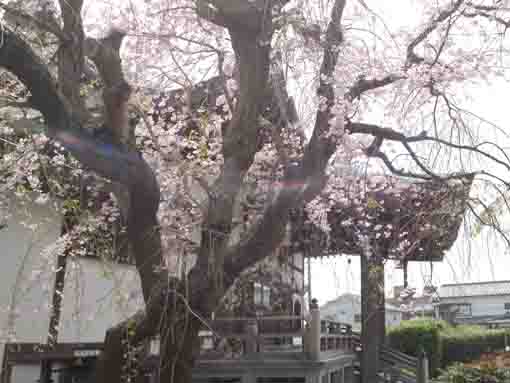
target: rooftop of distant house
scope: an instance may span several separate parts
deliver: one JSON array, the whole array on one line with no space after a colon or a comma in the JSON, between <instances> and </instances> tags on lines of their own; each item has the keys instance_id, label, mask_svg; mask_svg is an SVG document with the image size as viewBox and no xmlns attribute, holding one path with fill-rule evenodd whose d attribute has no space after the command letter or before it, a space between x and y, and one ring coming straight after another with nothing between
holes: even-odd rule
<instances>
[{"instance_id":1,"label":"rooftop of distant house","mask_svg":"<svg viewBox=\"0 0 510 383\"><path fill-rule=\"evenodd\" d=\"M332 300L327 302L321 306L321 310L343 303L361 304L361 296L357 294L345 293ZM386 311L405 311L400 308L400 304L396 304L392 302L386 302L385 305Z\"/></svg>"},{"instance_id":2,"label":"rooftop of distant house","mask_svg":"<svg viewBox=\"0 0 510 383\"><path fill-rule=\"evenodd\" d=\"M496 281L474 282L468 283L448 284L442 285L439 292L439 296L442 298L473 297L480 296L487 296L510 295L510 280L506 280L502 281Z\"/></svg>"}]
</instances>

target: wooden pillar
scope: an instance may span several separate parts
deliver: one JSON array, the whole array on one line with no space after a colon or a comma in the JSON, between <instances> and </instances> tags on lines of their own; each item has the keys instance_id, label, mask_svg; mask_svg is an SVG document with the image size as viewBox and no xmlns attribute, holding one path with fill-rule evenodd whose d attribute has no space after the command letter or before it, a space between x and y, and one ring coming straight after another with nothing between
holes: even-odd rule
<instances>
[{"instance_id":1,"label":"wooden pillar","mask_svg":"<svg viewBox=\"0 0 510 383\"><path fill-rule=\"evenodd\" d=\"M384 341L385 330L384 289L384 265L381 257L368 253L369 257L362 255L361 260L362 324L362 332L361 336L362 348L361 367L362 379L362 383L372 383L377 381L377 374L380 369L380 348Z\"/></svg>"},{"instance_id":2,"label":"wooden pillar","mask_svg":"<svg viewBox=\"0 0 510 383\"><path fill-rule=\"evenodd\" d=\"M246 353L249 354L253 354L258 352L258 324L256 320L251 321L247 322L246 326L246 330L245 330L248 336L248 338L246 342Z\"/></svg>"},{"instance_id":3,"label":"wooden pillar","mask_svg":"<svg viewBox=\"0 0 510 383\"><path fill-rule=\"evenodd\" d=\"M309 345L308 347L310 359L315 360L320 360L320 349L321 327L321 323L319 307L316 299L312 299L312 304L310 310L310 325L308 337Z\"/></svg>"},{"instance_id":4,"label":"wooden pillar","mask_svg":"<svg viewBox=\"0 0 510 383\"><path fill-rule=\"evenodd\" d=\"M376 292L378 304L378 317L379 329L378 327L380 339L379 340L381 346L385 344L386 338L386 326L385 297L385 283L384 262L381 256L376 261L376 266L374 272L374 276L376 280L377 287L373 287L377 289Z\"/></svg>"}]
</instances>

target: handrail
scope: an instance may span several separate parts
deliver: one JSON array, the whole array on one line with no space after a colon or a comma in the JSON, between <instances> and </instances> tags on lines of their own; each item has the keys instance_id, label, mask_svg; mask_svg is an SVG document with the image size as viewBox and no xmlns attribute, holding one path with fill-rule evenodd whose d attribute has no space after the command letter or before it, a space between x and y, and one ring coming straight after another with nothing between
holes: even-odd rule
<instances>
[{"instance_id":1,"label":"handrail","mask_svg":"<svg viewBox=\"0 0 510 383\"><path fill-rule=\"evenodd\" d=\"M382 345L380 352L381 361L386 364L386 368L389 368L401 377L407 378L402 380L404 382L427 382L427 373L426 368L420 360L420 359L409 355L385 345ZM353 331L351 338L351 343L353 347L362 347L361 340L361 334Z\"/></svg>"},{"instance_id":2,"label":"handrail","mask_svg":"<svg viewBox=\"0 0 510 383\"><path fill-rule=\"evenodd\" d=\"M287 315L277 315L273 316L262 316L240 317L217 317L211 320L211 322L220 321L224 322L233 321L231 322L240 321L262 321L269 320L267 321L276 320L302 320L306 321L309 319L305 316Z\"/></svg>"},{"instance_id":3,"label":"handrail","mask_svg":"<svg viewBox=\"0 0 510 383\"><path fill-rule=\"evenodd\" d=\"M416 369L418 366L418 359L411 357L404 357L390 350L382 348L381 353L381 359L385 362L396 365L399 365L407 368Z\"/></svg>"}]
</instances>

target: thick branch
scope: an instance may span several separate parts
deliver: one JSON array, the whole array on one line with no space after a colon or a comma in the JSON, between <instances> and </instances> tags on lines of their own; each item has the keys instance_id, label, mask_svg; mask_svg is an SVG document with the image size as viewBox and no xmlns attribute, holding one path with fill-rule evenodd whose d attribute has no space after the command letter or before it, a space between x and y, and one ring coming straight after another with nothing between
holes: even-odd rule
<instances>
[{"instance_id":1,"label":"thick branch","mask_svg":"<svg viewBox=\"0 0 510 383\"><path fill-rule=\"evenodd\" d=\"M330 158L336 146L324 135L330 128L329 123L333 116L331 111L334 104L334 90L331 83L326 80L331 77L337 64L339 47L343 40L340 23L345 5L345 0L336 0L332 10L331 19L327 30L323 61L321 67L321 79L318 92L325 100L326 104L324 108L319 108L311 140L305 149L304 156L298 166L298 172L300 180L304 180L308 187L304 191L302 187L282 188L275 202L267 209L250 237L229 251L225 260L224 270L227 277L227 285L232 283L240 274L244 270L260 261L273 249L280 243L284 236L285 228L291 209L297 207L307 198L312 198L320 192L324 184L324 171ZM293 184L295 173L287 171L285 175L284 183Z\"/></svg>"},{"instance_id":2,"label":"thick branch","mask_svg":"<svg viewBox=\"0 0 510 383\"><path fill-rule=\"evenodd\" d=\"M229 27L233 47L237 57L240 76L239 83L240 93L238 103L231 120L224 130L223 146L224 164L220 174L210 192L209 204L206 217L203 224L201 245L196 266L190 274L190 285L207 288L207 282L212 284L208 270L210 264L216 267L215 278L221 278L222 254L227 243L230 232L235 200L239 192L244 175L251 165L259 147L258 143L260 130L259 118L266 102L265 98L268 79L270 46L261 43L261 35L258 31L270 33L272 18L268 17L254 32L248 31L244 28ZM193 293L196 300L192 299L193 304L200 300L199 306L205 311L209 310L220 293L206 306L204 290L198 288ZM221 286L222 282L218 280L216 286Z\"/></svg>"},{"instance_id":3,"label":"thick branch","mask_svg":"<svg viewBox=\"0 0 510 383\"><path fill-rule=\"evenodd\" d=\"M346 96L349 100L354 100L360 97L363 93L367 91L372 90L386 86L391 84L406 77L394 75L389 75L381 79L370 79L360 78L349 90Z\"/></svg>"},{"instance_id":4,"label":"thick branch","mask_svg":"<svg viewBox=\"0 0 510 383\"><path fill-rule=\"evenodd\" d=\"M71 128L76 124L72 120L70 112L71 108L56 86L54 81L48 69L27 43L10 30L6 28L2 31L3 43L0 47L0 65L18 77L21 82L25 84L31 93L30 102L34 108L42 111L48 125L48 134L53 137L57 128Z\"/></svg>"},{"instance_id":5,"label":"thick branch","mask_svg":"<svg viewBox=\"0 0 510 383\"><path fill-rule=\"evenodd\" d=\"M64 23L63 32L66 37L65 41L61 45L58 52L58 77L60 89L73 108L73 113L77 114L77 118L84 120L88 119L85 106L80 94L81 80L84 64L83 44L84 38L84 34L81 16L81 11L84 0L60 0L59 2Z\"/></svg>"},{"instance_id":6,"label":"thick branch","mask_svg":"<svg viewBox=\"0 0 510 383\"><path fill-rule=\"evenodd\" d=\"M242 29L249 30L253 33L259 33L263 24L263 17L271 18L272 1L263 0L245 1L217 0L199 0L197 3L197 15L218 25L226 27L229 29Z\"/></svg>"},{"instance_id":7,"label":"thick branch","mask_svg":"<svg viewBox=\"0 0 510 383\"><path fill-rule=\"evenodd\" d=\"M159 272L161 264L161 246L156 215L159 204L159 185L150 167L137 153L120 151L118 147L99 143L82 129L78 121L73 120L71 109L56 88L55 83L48 70L26 43L10 30L5 29L3 35L3 44L0 48L0 64L19 78L31 92L31 102L43 115L48 125L50 137L58 139L86 167L113 181L123 184L131 194L128 222L129 238L133 245L137 266L141 276L143 293L146 300L150 299L152 289L159 279Z\"/></svg>"},{"instance_id":8,"label":"thick branch","mask_svg":"<svg viewBox=\"0 0 510 383\"><path fill-rule=\"evenodd\" d=\"M111 129L115 144L127 147L134 147L134 128L128 123L127 114L127 101L132 91L124 78L124 76L121 64L120 48L126 33L116 30L112 30L108 36L99 40L87 38L84 45L85 54L94 62L104 83L103 98L105 109L104 113L106 126ZM121 110L121 108L126 108L126 110Z\"/></svg>"}]
</instances>

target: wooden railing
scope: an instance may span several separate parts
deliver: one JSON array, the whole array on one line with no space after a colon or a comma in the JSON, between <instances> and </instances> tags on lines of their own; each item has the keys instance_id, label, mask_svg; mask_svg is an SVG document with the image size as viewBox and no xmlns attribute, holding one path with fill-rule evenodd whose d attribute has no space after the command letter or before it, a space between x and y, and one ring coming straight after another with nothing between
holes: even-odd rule
<instances>
[{"instance_id":1,"label":"wooden railing","mask_svg":"<svg viewBox=\"0 0 510 383\"><path fill-rule=\"evenodd\" d=\"M253 353L291 351L298 352L304 352L304 340L306 336L304 325L305 318L301 316L281 315L277 316L237 317L222 317L209 321L208 328L204 328L200 335L202 342L203 355L213 356L218 353L225 357L234 358Z\"/></svg>"},{"instance_id":2,"label":"wooden railing","mask_svg":"<svg viewBox=\"0 0 510 383\"><path fill-rule=\"evenodd\" d=\"M286 315L270 316L217 318L208 322L208 328L204 328L200 335L202 342L203 357L222 354L221 355L234 358L253 353L274 352L296 352L305 353L309 359L320 360L320 352L343 351L348 352L352 351L351 340L351 325L328 320L321 320L319 309L311 309L309 317Z\"/></svg>"},{"instance_id":3,"label":"wooden railing","mask_svg":"<svg viewBox=\"0 0 510 383\"><path fill-rule=\"evenodd\" d=\"M320 351L341 350L352 351L352 327L351 325L335 321L327 320L321 320Z\"/></svg>"}]
</instances>

